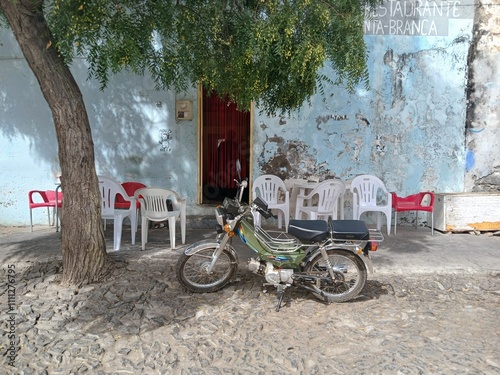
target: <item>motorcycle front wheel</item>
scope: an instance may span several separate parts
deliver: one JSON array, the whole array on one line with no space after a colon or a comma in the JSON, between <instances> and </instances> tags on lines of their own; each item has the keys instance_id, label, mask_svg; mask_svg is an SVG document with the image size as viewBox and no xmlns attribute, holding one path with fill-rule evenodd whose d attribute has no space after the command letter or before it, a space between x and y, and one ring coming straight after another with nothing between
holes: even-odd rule
<instances>
[{"instance_id":1,"label":"motorcycle front wheel","mask_svg":"<svg viewBox=\"0 0 500 375\"><path fill-rule=\"evenodd\" d=\"M344 302L356 297L363 288L366 282L367 276L367 271L364 262L356 255L349 250L337 249L326 250L330 264L331 264L334 272L334 278L331 277L327 267L327 263L322 254L320 252L310 260L305 268L305 272L316 277L313 287L319 292L313 294L319 299L326 302Z\"/></svg>"},{"instance_id":2,"label":"motorcycle front wheel","mask_svg":"<svg viewBox=\"0 0 500 375\"><path fill-rule=\"evenodd\" d=\"M176 274L179 281L184 287L190 291L197 293L206 293L218 291L228 284L236 272L237 268L237 260L231 252L225 249L223 250L214 266L209 273L208 268L212 261L216 248L210 247L199 251L192 255L188 255L182 254L176 265Z\"/></svg>"}]
</instances>

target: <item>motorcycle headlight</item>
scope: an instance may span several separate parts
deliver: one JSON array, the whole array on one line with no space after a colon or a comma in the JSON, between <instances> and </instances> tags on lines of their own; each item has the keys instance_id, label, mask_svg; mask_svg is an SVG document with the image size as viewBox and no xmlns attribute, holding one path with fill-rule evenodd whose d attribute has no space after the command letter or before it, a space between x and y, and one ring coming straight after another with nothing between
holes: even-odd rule
<instances>
[{"instance_id":1,"label":"motorcycle headlight","mask_svg":"<svg viewBox=\"0 0 500 375\"><path fill-rule=\"evenodd\" d=\"M226 224L227 220L227 211L225 208L221 207L217 207L215 210L215 214L216 218L218 224L222 227Z\"/></svg>"}]
</instances>

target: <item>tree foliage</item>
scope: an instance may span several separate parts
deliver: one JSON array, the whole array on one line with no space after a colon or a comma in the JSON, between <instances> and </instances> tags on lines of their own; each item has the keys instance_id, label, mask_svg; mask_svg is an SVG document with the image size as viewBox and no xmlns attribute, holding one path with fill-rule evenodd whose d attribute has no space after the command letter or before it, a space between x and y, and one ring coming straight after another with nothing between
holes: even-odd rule
<instances>
[{"instance_id":1,"label":"tree foliage","mask_svg":"<svg viewBox=\"0 0 500 375\"><path fill-rule=\"evenodd\" d=\"M104 88L112 74L126 68L139 75L149 70L159 88L185 89L191 84L202 83L205 87L227 95L242 108L247 109L251 101L255 101L265 112L289 111L301 105L303 101L315 93L319 83L326 79L318 73L324 64L331 64L337 76L333 84L345 84L349 90L360 84L369 84L362 27L365 6L374 6L378 0L186 0L172 1L150 0L55 0L47 15L59 50L68 63L76 55L85 56L90 64L90 75L97 78Z\"/></svg>"}]
</instances>

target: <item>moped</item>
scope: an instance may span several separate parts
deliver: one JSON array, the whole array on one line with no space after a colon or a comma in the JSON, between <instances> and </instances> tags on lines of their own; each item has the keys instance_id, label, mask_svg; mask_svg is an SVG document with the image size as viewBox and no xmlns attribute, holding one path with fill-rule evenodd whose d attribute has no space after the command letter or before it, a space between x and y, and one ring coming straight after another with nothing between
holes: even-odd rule
<instances>
[{"instance_id":1,"label":"moped","mask_svg":"<svg viewBox=\"0 0 500 375\"><path fill-rule=\"evenodd\" d=\"M362 220L290 220L288 232L278 231L269 231L254 225L254 215L258 213L267 219L273 216L264 201L259 196L250 204L242 203L241 198L244 190L248 185L248 180L237 181L239 192L235 198L226 197L222 206L215 208L215 214L218 225L218 233L216 239L199 241L189 246L179 258L176 265L176 275L179 281L187 290L197 293L217 292L228 284L235 276L238 266L238 256L231 240L236 236L256 254L248 260L248 270L264 277L267 285L276 287L278 295L276 311L280 310L285 290L291 286L302 288L310 292L318 299L325 302L343 302L355 298L364 287L367 279L367 271L374 272L369 252L377 250L379 242L383 242L383 236L380 231L369 229Z\"/></svg>"}]
</instances>

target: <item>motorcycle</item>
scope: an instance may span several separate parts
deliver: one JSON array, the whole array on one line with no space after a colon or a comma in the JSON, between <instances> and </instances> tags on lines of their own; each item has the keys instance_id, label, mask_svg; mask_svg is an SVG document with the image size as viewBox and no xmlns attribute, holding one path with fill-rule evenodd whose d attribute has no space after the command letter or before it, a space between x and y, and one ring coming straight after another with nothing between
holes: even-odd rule
<instances>
[{"instance_id":1,"label":"motorcycle","mask_svg":"<svg viewBox=\"0 0 500 375\"><path fill-rule=\"evenodd\" d=\"M267 231L259 226L254 226L254 219L256 212L266 218L274 217L265 202L258 196L251 204L242 203L241 199L244 189L249 185L246 179L240 182L236 180L239 190L235 198L225 197L223 204L214 210L218 225L218 233L215 240L203 240L189 246L179 258L176 265L176 275L179 281L187 290L197 293L217 292L227 285L235 275L238 267L238 255L231 241L237 234L243 243L255 252L255 256L249 259L247 265L249 270L265 278L264 286L276 286L278 297L276 311L280 310L285 290L291 286L300 287L310 292L319 300L325 302L344 302L355 298L364 287L367 279L367 271L374 272L369 252L377 250L379 242L383 241L383 236L379 230L369 230L362 220L289 220L288 233Z\"/></svg>"}]
</instances>

